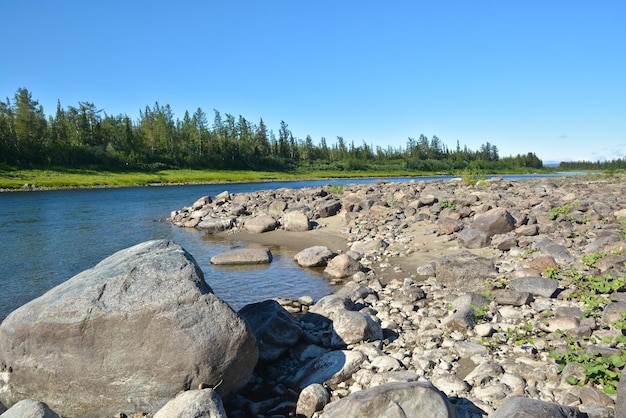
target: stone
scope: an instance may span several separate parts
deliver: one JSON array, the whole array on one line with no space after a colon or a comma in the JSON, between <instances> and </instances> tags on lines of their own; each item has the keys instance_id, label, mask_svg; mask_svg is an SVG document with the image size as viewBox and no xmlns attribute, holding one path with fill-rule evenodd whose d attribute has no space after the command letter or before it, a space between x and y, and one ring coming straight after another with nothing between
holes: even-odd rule
<instances>
[{"instance_id":1,"label":"stone","mask_svg":"<svg viewBox=\"0 0 626 418\"><path fill-rule=\"evenodd\" d=\"M580 326L580 322L579 318L575 317L558 317L546 318L541 321L538 325L539 329L548 332L554 332L557 330L565 331L575 329Z\"/></svg>"},{"instance_id":2,"label":"stone","mask_svg":"<svg viewBox=\"0 0 626 418\"><path fill-rule=\"evenodd\" d=\"M496 303L500 305L504 305L521 306L530 304L532 300L532 295L528 292L511 290L509 289L500 289L494 291L495 299Z\"/></svg>"},{"instance_id":3,"label":"stone","mask_svg":"<svg viewBox=\"0 0 626 418\"><path fill-rule=\"evenodd\" d=\"M338 279L347 277L352 275L360 271L362 267L358 260L356 260L349 255L344 253L345 254L340 254L328 261L326 268L325 267L324 273L331 278L336 278Z\"/></svg>"},{"instance_id":4,"label":"stone","mask_svg":"<svg viewBox=\"0 0 626 418\"><path fill-rule=\"evenodd\" d=\"M583 416L576 408L569 406L561 405L554 403L519 396L507 397L491 416L491 418L582 418Z\"/></svg>"},{"instance_id":5,"label":"stone","mask_svg":"<svg viewBox=\"0 0 626 418\"><path fill-rule=\"evenodd\" d=\"M429 382L392 382L353 393L346 397L327 405L320 416L322 418L347 417L373 418L382 417L396 417L400 418L419 417L442 418L458 418L456 410L450 403L445 395Z\"/></svg>"},{"instance_id":6,"label":"stone","mask_svg":"<svg viewBox=\"0 0 626 418\"><path fill-rule=\"evenodd\" d=\"M626 301L618 301L608 304L604 309L602 315L602 321L607 324L611 324L617 321L621 321L625 319L622 315L623 312L626 312Z\"/></svg>"},{"instance_id":7,"label":"stone","mask_svg":"<svg viewBox=\"0 0 626 418\"><path fill-rule=\"evenodd\" d=\"M276 221L271 215L263 214L247 219L244 224L245 229L250 233L262 233L274 230L278 226Z\"/></svg>"},{"instance_id":8,"label":"stone","mask_svg":"<svg viewBox=\"0 0 626 418\"><path fill-rule=\"evenodd\" d=\"M311 418L315 412L320 411L330 402L330 395L324 386L320 384L315 383L305 387L300 393L296 405L296 415L300 416L300 415Z\"/></svg>"},{"instance_id":9,"label":"stone","mask_svg":"<svg viewBox=\"0 0 626 418\"><path fill-rule=\"evenodd\" d=\"M268 300L261 302L255 303L244 306L238 313L248 321L256 338L259 351L259 360L265 362L273 361L290 348L298 341L303 331L291 315L279 303L274 300Z\"/></svg>"},{"instance_id":10,"label":"stone","mask_svg":"<svg viewBox=\"0 0 626 418\"><path fill-rule=\"evenodd\" d=\"M554 296L558 288L559 284L557 280L543 277L523 277L521 278L513 279L508 287L509 289L520 292L527 292L535 296L540 296L550 298Z\"/></svg>"},{"instance_id":11,"label":"stone","mask_svg":"<svg viewBox=\"0 0 626 418\"><path fill-rule=\"evenodd\" d=\"M456 331L465 332L471 329L476 325L476 321L473 308L463 308L458 310L451 315L447 317L442 321L442 325L446 327L447 329Z\"/></svg>"},{"instance_id":12,"label":"stone","mask_svg":"<svg viewBox=\"0 0 626 418\"><path fill-rule=\"evenodd\" d=\"M226 396L245 386L257 362L258 352L254 336L247 322L216 296L205 282L202 271L191 255L178 245L168 240L156 240L142 243L116 253L11 313L0 326L0 364L3 377L0 381L0 401L9 407L20 400L31 397L46 403L63 417L101 417L118 413L155 412L180 391L204 384L216 386L219 395Z\"/></svg>"},{"instance_id":13,"label":"stone","mask_svg":"<svg viewBox=\"0 0 626 418\"><path fill-rule=\"evenodd\" d=\"M515 227L515 220L511 214L504 208L495 208L475 217L470 226L473 229L484 232L490 237L499 234L505 234L512 231Z\"/></svg>"},{"instance_id":14,"label":"stone","mask_svg":"<svg viewBox=\"0 0 626 418\"><path fill-rule=\"evenodd\" d=\"M336 254L326 246L312 246L304 249L296 254L294 258L297 264L303 267L326 267L328 260L335 256Z\"/></svg>"},{"instance_id":15,"label":"stone","mask_svg":"<svg viewBox=\"0 0 626 418\"><path fill-rule=\"evenodd\" d=\"M242 249L237 249L214 255L210 260L211 264L218 265L243 265L266 264L272 263L272 254L270 250L257 248L250 249L246 248Z\"/></svg>"},{"instance_id":16,"label":"stone","mask_svg":"<svg viewBox=\"0 0 626 418\"><path fill-rule=\"evenodd\" d=\"M318 210L321 218L324 218L336 215L340 210L342 206L341 207L341 202L337 200L338 201L333 201L327 202L319 206Z\"/></svg>"},{"instance_id":17,"label":"stone","mask_svg":"<svg viewBox=\"0 0 626 418\"><path fill-rule=\"evenodd\" d=\"M0 416L4 418L60 418L58 414L51 410L45 403L36 401L31 399L25 399L18 402Z\"/></svg>"},{"instance_id":18,"label":"stone","mask_svg":"<svg viewBox=\"0 0 626 418\"><path fill-rule=\"evenodd\" d=\"M456 232L461 231L464 227L464 222L460 220L448 217L444 217L439 219L438 226L440 234L445 235L450 235Z\"/></svg>"},{"instance_id":19,"label":"stone","mask_svg":"<svg viewBox=\"0 0 626 418\"><path fill-rule=\"evenodd\" d=\"M304 212L298 211L292 211L284 214L282 219L282 223L283 229L289 231L298 232L307 231L311 229L311 224L307 216Z\"/></svg>"},{"instance_id":20,"label":"stone","mask_svg":"<svg viewBox=\"0 0 626 418\"><path fill-rule=\"evenodd\" d=\"M556 270L559 269L559 265L553 257L548 255L541 255L536 257L532 260L530 264L530 268L534 269L540 272L545 272L547 268L551 268Z\"/></svg>"},{"instance_id":21,"label":"stone","mask_svg":"<svg viewBox=\"0 0 626 418\"><path fill-rule=\"evenodd\" d=\"M542 255L552 256L558 264L569 264L574 263L575 259L567 249L561 245L555 243L548 238L544 238L534 245L541 250Z\"/></svg>"},{"instance_id":22,"label":"stone","mask_svg":"<svg viewBox=\"0 0 626 418\"><path fill-rule=\"evenodd\" d=\"M461 231L457 234L457 240L464 248L473 249L483 248L489 245L490 241L489 235L483 231L478 230L473 228L466 227Z\"/></svg>"},{"instance_id":23,"label":"stone","mask_svg":"<svg viewBox=\"0 0 626 418\"><path fill-rule=\"evenodd\" d=\"M216 218L210 217L204 217L196 226L197 228L202 229L208 233L216 233L231 229L234 225L236 220L234 217Z\"/></svg>"},{"instance_id":24,"label":"stone","mask_svg":"<svg viewBox=\"0 0 626 418\"><path fill-rule=\"evenodd\" d=\"M523 225L516 228L515 231L516 235L521 236L534 236L538 235L539 231L538 226L535 224L530 224L528 225Z\"/></svg>"},{"instance_id":25,"label":"stone","mask_svg":"<svg viewBox=\"0 0 626 418\"><path fill-rule=\"evenodd\" d=\"M436 261L436 279L447 287L460 291L473 291L475 292L486 289L485 280L488 278L494 278L497 272L493 260L473 254L468 251L463 252L452 255L442 257Z\"/></svg>"},{"instance_id":26,"label":"stone","mask_svg":"<svg viewBox=\"0 0 626 418\"><path fill-rule=\"evenodd\" d=\"M206 389L189 390L181 393L167 403L158 411L154 414L154 418L198 418L202 417L213 418L228 418L224 409L221 398L213 389L208 388Z\"/></svg>"},{"instance_id":27,"label":"stone","mask_svg":"<svg viewBox=\"0 0 626 418\"><path fill-rule=\"evenodd\" d=\"M327 353L317 358L310 361L293 376L290 383L302 389L303 388L315 383L327 385L337 384L343 382L348 379L355 373L366 358L365 354L352 350L336 350Z\"/></svg>"},{"instance_id":28,"label":"stone","mask_svg":"<svg viewBox=\"0 0 626 418\"><path fill-rule=\"evenodd\" d=\"M383 253L384 249L388 247L388 243L381 239L370 239L368 240L362 240L353 242L350 248L353 251L367 255L370 254L378 254Z\"/></svg>"}]
</instances>

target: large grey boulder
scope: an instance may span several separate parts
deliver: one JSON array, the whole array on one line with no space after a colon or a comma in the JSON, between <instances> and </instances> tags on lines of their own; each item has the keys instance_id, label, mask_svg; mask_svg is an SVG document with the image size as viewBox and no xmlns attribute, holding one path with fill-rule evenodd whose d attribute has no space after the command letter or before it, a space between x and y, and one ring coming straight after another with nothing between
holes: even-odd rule
<instances>
[{"instance_id":1,"label":"large grey boulder","mask_svg":"<svg viewBox=\"0 0 626 418\"><path fill-rule=\"evenodd\" d=\"M258 352L254 336L247 322L216 296L206 283L201 270L191 255L178 245L165 239L146 242L118 252L11 313L0 326L0 401L9 407L22 399L35 398L44 402L61 415L68 417L101 417L118 413L155 412L180 391L204 385L215 386L220 395L228 396L246 384L257 362Z\"/></svg>"},{"instance_id":2,"label":"large grey boulder","mask_svg":"<svg viewBox=\"0 0 626 418\"><path fill-rule=\"evenodd\" d=\"M266 214L262 214L255 217L250 218L245 221L244 225L246 230L251 233L261 233L271 231L276 229L277 223L275 219L271 216Z\"/></svg>"},{"instance_id":3,"label":"large grey boulder","mask_svg":"<svg viewBox=\"0 0 626 418\"><path fill-rule=\"evenodd\" d=\"M58 414L51 410L45 403L30 399L26 399L17 403L1 415L4 418L60 418Z\"/></svg>"},{"instance_id":4,"label":"large grey boulder","mask_svg":"<svg viewBox=\"0 0 626 418\"><path fill-rule=\"evenodd\" d=\"M153 416L155 418L228 418L224 409L221 398L212 388L184 391L171 400Z\"/></svg>"},{"instance_id":5,"label":"large grey boulder","mask_svg":"<svg viewBox=\"0 0 626 418\"><path fill-rule=\"evenodd\" d=\"M325 406L321 418L348 417L372 418L383 417L394 417L403 418L418 417L441 418L454 418L458 416L456 410L447 399L445 395L431 384L426 382L392 382L353 393L346 397Z\"/></svg>"},{"instance_id":6,"label":"large grey boulder","mask_svg":"<svg viewBox=\"0 0 626 418\"><path fill-rule=\"evenodd\" d=\"M465 228L457 234L457 239L460 244L465 248L471 249L484 248L490 244L490 237L486 232L482 231L472 228Z\"/></svg>"},{"instance_id":7,"label":"large grey boulder","mask_svg":"<svg viewBox=\"0 0 626 418\"><path fill-rule=\"evenodd\" d=\"M307 216L304 212L300 211L292 211L284 214L282 220L283 228L288 231L292 231L296 232L307 231L311 229L311 224Z\"/></svg>"},{"instance_id":8,"label":"large grey boulder","mask_svg":"<svg viewBox=\"0 0 626 418\"><path fill-rule=\"evenodd\" d=\"M231 229L234 225L236 220L234 217L216 218L212 217L204 217L196 226L196 227L204 230L208 233L216 233Z\"/></svg>"},{"instance_id":9,"label":"large grey boulder","mask_svg":"<svg viewBox=\"0 0 626 418\"><path fill-rule=\"evenodd\" d=\"M344 253L345 254L340 254L328 261L327 265L324 271L325 274L331 278L335 278L338 279L346 277L351 276L361 270L362 267L359 261L355 259L349 255Z\"/></svg>"},{"instance_id":10,"label":"large grey boulder","mask_svg":"<svg viewBox=\"0 0 626 418\"><path fill-rule=\"evenodd\" d=\"M294 257L294 259L298 265L305 267L323 267L327 265L328 260L335 256L336 254L326 246L312 246L314 247L309 247L297 253Z\"/></svg>"},{"instance_id":11,"label":"large grey boulder","mask_svg":"<svg viewBox=\"0 0 626 418\"><path fill-rule=\"evenodd\" d=\"M559 286L559 282L554 279L542 277L523 277L512 280L508 288L520 292L527 292L536 296L541 296L549 298L555 294Z\"/></svg>"},{"instance_id":12,"label":"large grey boulder","mask_svg":"<svg viewBox=\"0 0 626 418\"><path fill-rule=\"evenodd\" d=\"M266 301L250 304L243 307L239 312L249 323L257 340L260 360L266 362L275 360L298 341L303 331L287 310L274 300L266 300Z\"/></svg>"},{"instance_id":13,"label":"large grey boulder","mask_svg":"<svg viewBox=\"0 0 626 418\"><path fill-rule=\"evenodd\" d=\"M211 264L220 265L242 265L265 264L271 263L272 257L270 250L264 249L253 249L243 248L241 249L237 249L217 254L210 259Z\"/></svg>"}]
</instances>

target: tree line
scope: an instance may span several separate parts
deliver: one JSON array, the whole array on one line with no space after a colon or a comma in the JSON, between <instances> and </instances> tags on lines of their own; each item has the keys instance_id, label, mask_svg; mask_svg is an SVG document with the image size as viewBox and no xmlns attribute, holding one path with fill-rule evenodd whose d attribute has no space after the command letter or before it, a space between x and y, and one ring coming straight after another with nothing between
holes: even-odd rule
<instances>
[{"instance_id":1,"label":"tree line","mask_svg":"<svg viewBox=\"0 0 626 418\"><path fill-rule=\"evenodd\" d=\"M186 111L181 119L175 117L170 106L157 103L140 110L138 120L131 120L126 114L110 115L90 102L79 102L77 106L62 107L58 101L54 116L46 116L42 107L26 88L19 88L13 98L0 103L0 163L19 166L40 166L124 168L142 169L181 168L276 170L293 170L297 169L334 170L402 169L436 172L473 168L499 170L543 167L542 161L533 153L501 158L496 146L487 142L477 150L471 150L457 142L452 150L436 136L429 138L422 134L417 139L408 138L406 147L375 147L363 141L358 145L339 136L331 143L323 137L316 142L308 135L303 139L294 137L286 122L282 121L276 133L266 125L262 118L255 124L241 115L237 117L214 110L212 122L202 109L198 108L192 113Z\"/></svg>"},{"instance_id":2,"label":"tree line","mask_svg":"<svg viewBox=\"0 0 626 418\"><path fill-rule=\"evenodd\" d=\"M626 170L626 158L619 158L612 160L598 161L575 161L561 162L559 167L565 170Z\"/></svg>"}]
</instances>

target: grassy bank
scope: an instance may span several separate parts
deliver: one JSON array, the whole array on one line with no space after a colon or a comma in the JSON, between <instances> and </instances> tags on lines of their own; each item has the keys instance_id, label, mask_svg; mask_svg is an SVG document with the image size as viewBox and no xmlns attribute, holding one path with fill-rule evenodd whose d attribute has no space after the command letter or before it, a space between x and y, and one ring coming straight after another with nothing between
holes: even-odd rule
<instances>
[{"instance_id":1,"label":"grassy bank","mask_svg":"<svg viewBox=\"0 0 626 418\"><path fill-rule=\"evenodd\" d=\"M0 189L7 190L26 190L56 188L120 187L165 184L248 182L280 180L317 179L330 178L387 177L420 176L455 174L461 175L464 173L431 173L406 170L360 171L305 171L291 172L236 170L208 170L174 169L149 172L143 171L107 171L83 168L69 169L65 168L45 169L24 169L5 167L0 167Z\"/></svg>"}]
</instances>

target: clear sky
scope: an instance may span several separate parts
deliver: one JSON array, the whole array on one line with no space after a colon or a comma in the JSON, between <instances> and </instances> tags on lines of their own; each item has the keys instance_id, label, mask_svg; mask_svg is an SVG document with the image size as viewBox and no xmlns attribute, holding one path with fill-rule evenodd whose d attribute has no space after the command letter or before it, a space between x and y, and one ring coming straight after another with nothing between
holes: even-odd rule
<instances>
[{"instance_id":1,"label":"clear sky","mask_svg":"<svg viewBox=\"0 0 626 418\"><path fill-rule=\"evenodd\" d=\"M273 0L259 1L160 1L110 0L105 2L21 0L0 2L3 38L0 62L0 98L12 98L19 87L26 87L44 108L46 115L54 115L58 99L64 109L84 100L113 115L126 114L136 121L145 105L170 104L177 119L201 106L212 122L214 109L258 123L260 117L277 133L282 119L298 139L311 135L316 144L322 136L332 144L340 134L348 143L406 147L407 137L437 136L451 148L457 141L475 151L487 141L498 146L501 157L534 151L544 161L612 159L626 157L626 1L529 0L519 1L326 1Z\"/></svg>"}]
</instances>

